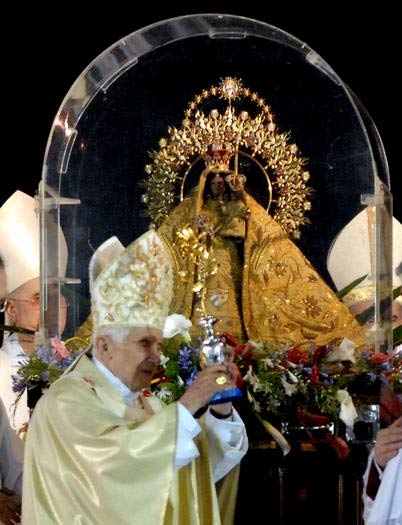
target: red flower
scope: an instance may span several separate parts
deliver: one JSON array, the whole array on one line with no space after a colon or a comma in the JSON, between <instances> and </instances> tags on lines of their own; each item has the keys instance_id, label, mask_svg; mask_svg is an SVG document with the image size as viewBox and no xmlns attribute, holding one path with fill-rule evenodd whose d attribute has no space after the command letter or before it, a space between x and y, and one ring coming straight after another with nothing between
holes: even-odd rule
<instances>
[{"instance_id":1,"label":"red flower","mask_svg":"<svg viewBox=\"0 0 402 525\"><path fill-rule=\"evenodd\" d=\"M291 362L295 364L305 364L309 362L310 361L310 357L307 351L304 350L296 347L291 349L290 349L287 354L287 359Z\"/></svg>"},{"instance_id":2,"label":"red flower","mask_svg":"<svg viewBox=\"0 0 402 525\"><path fill-rule=\"evenodd\" d=\"M301 424L308 427L315 426L323 426L328 424L330 419L326 416L319 414L315 414L303 409L299 409L297 412L297 416Z\"/></svg>"},{"instance_id":3,"label":"red flower","mask_svg":"<svg viewBox=\"0 0 402 525\"><path fill-rule=\"evenodd\" d=\"M318 346L314 352L313 357L312 359L313 363L317 363L323 358L326 353L326 347L324 346Z\"/></svg>"},{"instance_id":4,"label":"red flower","mask_svg":"<svg viewBox=\"0 0 402 525\"><path fill-rule=\"evenodd\" d=\"M372 354L372 359L373 363L378 364L380 364L390 359L389 355L378 353L373 355Z\"/></svg>"},{"instance_id":5,"label":"red flower","mask_svg":"<svg viewBox=\"0 0 402 525\"><path fill-rule=\"evenodd\" d=\"M316 364L314 365L313 365L311 374L310 375L310 380L312 384L316 386L319 384L320 384L319 371L317 364Z\"/></svg>"},{"instance_id":6,"label":"red flower","mask_svg":"<svg viewBox=\"0 0 402 525\"><path fill-rule=\"evenodd\" d=\"M232 347L238 347L239 345L238 341L236 339L233 335L228 332L224 332L220 337L221 341L228 345Z\"/></svg>"}]
</instances>

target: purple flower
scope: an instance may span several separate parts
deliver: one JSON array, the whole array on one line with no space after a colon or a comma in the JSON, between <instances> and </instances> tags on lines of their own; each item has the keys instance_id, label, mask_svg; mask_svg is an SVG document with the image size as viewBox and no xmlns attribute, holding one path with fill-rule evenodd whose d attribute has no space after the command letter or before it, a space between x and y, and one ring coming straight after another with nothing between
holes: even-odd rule
<instances>
[{"instance_id":1,"label":"purple flower","mask_svg":"<svg viewBox=\"0 0 402 525\"><path fill-rule=\"evenodd\" d=\"M189 346L185 346L183 349L179 350L179 354L178 363L180 371L186 373L190 373L194 370L194 365L191 358L192 356L192 348Z\"/></svg>"},{"instance_id":2,"label":"purple flower","mask_svg":"<svg viewBox=\"0 0 402 525\"><path fill-rule=\"evenodd\" d=\"M51 364L54 360L54 355L53 357L54 352L47 346L41 345L36 351L37 357L39 357L43 362L47 364Z\"/></svg>"}]
</instances>

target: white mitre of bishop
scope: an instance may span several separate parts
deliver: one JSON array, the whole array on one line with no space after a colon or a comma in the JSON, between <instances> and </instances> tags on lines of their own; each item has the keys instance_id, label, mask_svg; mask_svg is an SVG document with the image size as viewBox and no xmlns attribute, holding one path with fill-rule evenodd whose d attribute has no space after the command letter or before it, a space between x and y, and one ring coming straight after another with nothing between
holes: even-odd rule
<instances>
[{"instance_id":1,"label":"white mitre of bishop","mask_svg":"<svg viewBox=\"0 0 402 525\"><path fill-rule=\"evenodd\" d=\"M173 275L171 258L163 242L154 230L149 230L125 249L116 236L104 242L96 251L91 259L89 270L91 294L91 303L94 331L104 327L150 327L163 330L166 319L168 315L173 291Z\"/></svg>"},{"instance_id":2,"label":"white mitre of bishop","mask_svg":"<svg viewBox=\"0 0 402 525\"><path fill-rule=\"evenodd\" d=\"M40 233L38 207L36 199L17 189L4 203L0 209L0 253L4 261L7 278L7 296L29 281L38 278L40 274ZM65 277L68 253L66 241L60 226L49 217L46 225L47 239L48 244L57 247L58 251L57 257L49 257L47 261L47 275L53 277Z\"/></svg>"},{"instance_id":3,"label":"white mitre of bishop","mask_svg":"<svg viewBox=\"0 0 402 525\"><path fill-rule=\"evenodd\" d=\"M374 217L370 209L366 208L359 213L342 229L333 242L327 257L327 267L337 289L341 290L357 279L366 275L368 276L348 293L343 299L348 307L362 301L373 300L374 294L374 282L373 278L375 259L376 255L374 250L376 233ZM402 224L393 216L392 223L392 279L394 288L401 285L402 259Z\"/></svg>"},{"instance_id":4,"label":"white mitre of bishop","mask_svg":"<svg viewBox=\"0 0 402 525\"><path fill-rule=\"evenodd\" d=\"M36 210L36 203L34 198L18 190L14 194L10 196L0 209L0 253L4 261L7 278L7 295L27 282L39 276L39 220Z\"/></svg>"}]
</instances>

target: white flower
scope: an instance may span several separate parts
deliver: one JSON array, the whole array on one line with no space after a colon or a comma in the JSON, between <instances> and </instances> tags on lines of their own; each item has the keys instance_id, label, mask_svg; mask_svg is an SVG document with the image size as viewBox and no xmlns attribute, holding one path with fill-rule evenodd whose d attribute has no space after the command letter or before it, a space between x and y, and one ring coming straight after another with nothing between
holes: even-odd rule
<instances>
[{"instance_id":1,"label":"white flower","mask_svg":"<svg viewBox=\"0 0 402 525\"><path fill-rule=\"evenodd\" d=\"M166 355L162 354L160 356L160 365L165 368L167 363L168 362L170 358L165 356Z\"/></svg>"},{"instance_id":2,"label":"white flower","mask_svg":"<svg viewBox=\"0 0 402 525\"><path fill-rule=\"evenodd\" d=\"M339 418L344 422L347 427L352 427L354 422L357 418L358 415L354 405L351 397L347 390L338 390L337 395L337 399L340 404L340 411Z\"/></svg>"},{"instance_id":3,"label":"white flower","mask_svg":"<svg viewBox=\"0 0 402 525\"><path fill-rule=\"evenodd\" d=\"M351 361L349 362L355 363L356 360L354 354L354 350L356 346L354 342L346 338L345 337L339 347L335 347L328 356L325 360L328 362L347 361Z\"/></svg>"},{"instance_id":4,"label":"white flower","mask_svg":"<svg viewBox=\"0 0 402 525\"><path fill-rule=\"evenodd\" d=\"M285 390L285 392L287 396L292 396L297 390L297 386L293 384L293 385L287 382L285 379L281 378L282 384Z\"/></svg>"},{"instance_id":5,"label":"white flower","mask_svg":"<svg viewBox=\"0 0 402 525\"><path fill-rule=\"evenodd\" d=\"M265 370L268 370L270 368L274 368L274 364L271 359L267 357L267 358L262 359L261 362L264 367Z\"/></svg>"},{"instance_id":6,"label":"white flower","mask_svg":"<svg viewBox=\"0 0 402 525\"><path fill-rule=\"evenodd\" d=\"M182 335L187 341L191 341L190 340L189 330L192 325L192 322L180 314L170 314L166 319L164 328L163 333L164 338L169 339L177 335Z\"/></svg>"},{"instance_id":7,"label":"white flower","mask_svg":"<svg viewBox=\"0 0 402 525\"><path fill-rule=\"evenodd\" d=\"M159 399L164 400L170 399L172 396L172 392L165 387L162 387L156 394Z\"/></svg>"},{"instance_id":8,"label":"white flower","mask_svg":"<svg viewBox=\"0 0 402 525\"><path fill-rule=\"evenodd\" d=\"M289 378L293 383L297 383L298 382L298 378L291 372L288 369L287 372Z\"/></svg>"}]
</instances>

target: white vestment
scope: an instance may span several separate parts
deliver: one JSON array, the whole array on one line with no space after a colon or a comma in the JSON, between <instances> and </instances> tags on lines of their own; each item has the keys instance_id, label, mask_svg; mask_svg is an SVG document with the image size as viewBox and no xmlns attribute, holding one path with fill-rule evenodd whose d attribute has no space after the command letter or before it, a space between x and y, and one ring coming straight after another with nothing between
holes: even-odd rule
<instances>
[{"instance_id":1,"label":"white vestment","mask_svg":"<svg viewBox=\"0 0 402 525\"><path fill-rule=\"evenodd\" d=\"M17 494L21 495L23 456L23 443L11 428L9 423L4 405L0 398L0 487L6 487L9 489L14 490Z\"/></svg>"},{"instance_id":2,"label":"white vestment","mask_svg":"<svg viewBox=\"0 0 402 525\"><path fill-rule=\"evenodd\" d=\"M367 525L402 525L402 449L400 449L398 455L390 460L387 464L384 471L380 474L381 482L374 501L366 494L366 488L368 481L369 473L373 464L373 454L371 454L364 477L364 494L363 498L365 506L364 515L365 521Z\"/></svg>"},{"instance_id":3,"label":"white vestment","mask_svg":"<svg viewBox=\"0 0 402 525\"><path fill-rule=\"evenodd\" d=\"M27 391L24 392L15 409L15 402L18 394L13 391L13 386L12 375L16 374L21 362L26 354L18 341L17 335L14 333L6 338L0 351L0 397L4 404L11 426L18 431L23 425L29 421L30 412L27 403Z\"/></svg>"}]
</instances>

